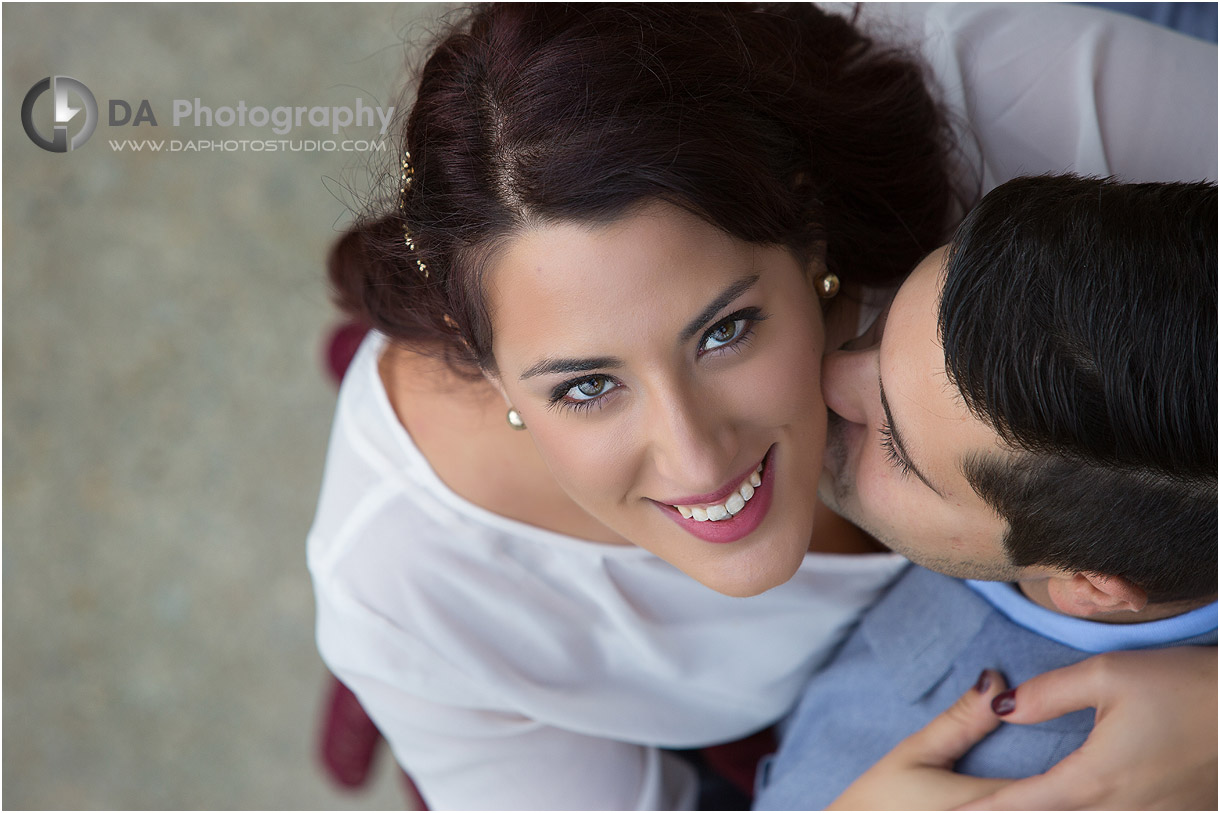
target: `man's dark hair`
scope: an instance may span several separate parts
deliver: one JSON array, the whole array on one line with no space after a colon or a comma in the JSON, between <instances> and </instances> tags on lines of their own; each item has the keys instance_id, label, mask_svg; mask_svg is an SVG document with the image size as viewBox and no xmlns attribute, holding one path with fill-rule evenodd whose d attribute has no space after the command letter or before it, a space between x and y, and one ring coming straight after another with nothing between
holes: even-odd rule
<instances>
[{"instance_id":1,"label":"man's dark hair","mask_svg":"<svg viewBox=\"0 0 1220 813\"><path fill-rule=\"evenodd\" d=\"M971 410L1019 452L1015 460L1001 455L979 455L963 463L972 488L1007 521L1006 551L1015 566L1044 565L1124 577L1148 591L1150 602L1197 600L1216 594L1217 550L1217 202L1215 183L1117 183L1111 180L1064 175L1021 178L1002 185L987 195L959 227L947 260L938 320L949 375Z\"/></svg>"}]
</instances>

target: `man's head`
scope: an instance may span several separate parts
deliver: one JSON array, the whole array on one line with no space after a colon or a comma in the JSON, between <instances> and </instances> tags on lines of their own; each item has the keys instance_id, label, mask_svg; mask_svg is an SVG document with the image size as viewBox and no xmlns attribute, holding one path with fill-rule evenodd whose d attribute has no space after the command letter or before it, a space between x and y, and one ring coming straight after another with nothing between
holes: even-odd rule
<instances>
[{"instance_id":1,"label":"man's head","mask_svg":"<svg viewBox=\"0 0 1220 813\"><path fill-rule=\"evenodd\" d=\"M951 245L925 258L902 287L883 321L853 348L828 355L822 381L832 420L821 495L830 506L912 560L953 576L1042 584L1049 601L1065 612L1086 616L1143 608L1146 602L1175 608L1213 597L1216 589L1217 485L1216 189L1214 184L1120 184L1062 175L1013 180L990 193L961 226Z\"/></svg>"}]
</instances>

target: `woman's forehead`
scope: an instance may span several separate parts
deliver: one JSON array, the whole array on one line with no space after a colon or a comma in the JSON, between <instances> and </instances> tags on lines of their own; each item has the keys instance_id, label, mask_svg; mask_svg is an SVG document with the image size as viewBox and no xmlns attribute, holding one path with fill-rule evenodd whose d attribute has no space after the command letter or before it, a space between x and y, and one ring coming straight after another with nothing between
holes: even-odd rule
<instances>
[{"instance_id":1,"label":"woman's forehead","mask_svg":"<svg viewBox=\"0 0 1220 813\"><path fill-rule=\"evenodd\" d=\"M484 282L493 312L523 298L543 295L570 303L601 300L605 304L667 293L705 278L710 285L726 273L749 265L753 251L751 245L737 241L697 218L673 207L658 204L603 225L561 222L533 226L509 240L488 267Z\"/></svg>"},{"instance_id":2,"label":"woman's forehead","mask_svg":"<svg viewBox=\"0 0 1220 813\"><path fill-rule=\"evenodd\" d=\"M488 270L485 283L498 363L511 363L514 348L561 342L567 345L604 344L609 336L620 342L629 336L643 337L655 331L672 333L675 325L684 325L730 284L759 271L759 253L769 251L733 238L689 213L665 204L655 204L607 224L556 223L533 227L509 241ZM592 348L572 347L572 352L583 352Z\"/></svg>"}]
</instances>

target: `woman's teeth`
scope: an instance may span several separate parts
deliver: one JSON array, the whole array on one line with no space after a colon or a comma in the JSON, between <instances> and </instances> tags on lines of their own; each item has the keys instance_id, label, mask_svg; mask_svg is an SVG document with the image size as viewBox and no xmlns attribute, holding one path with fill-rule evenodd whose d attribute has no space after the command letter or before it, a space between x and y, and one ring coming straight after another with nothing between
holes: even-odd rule
<instances>
[{"instance_id":1,"label":"woman's teeth","mask_svg":"<svg viewBox=\"0 0 1220 813\"><path fill-rule=\"evenodd\" d=\"M754 495L756 488L761 485L761 473L764 466L760 463L754 472L741 484L736 492L732 493L724 503L710 506L691 506L677 505L673 506L684 518L699 521L721 521L739 513Z\"/></svg>"}]
</instances>

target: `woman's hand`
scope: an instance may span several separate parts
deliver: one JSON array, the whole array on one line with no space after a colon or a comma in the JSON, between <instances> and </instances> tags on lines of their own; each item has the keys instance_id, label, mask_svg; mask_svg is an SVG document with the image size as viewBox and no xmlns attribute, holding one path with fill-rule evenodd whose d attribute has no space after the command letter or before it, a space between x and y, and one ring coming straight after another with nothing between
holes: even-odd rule
<instances>
[{"instance_id":1,"label":"woman's hand","mask_svg":"<svg viewBox=\"0 0 1220 813\"><path fill-rule=\"evenodd\" d=\"M976 810L1055 809L1217 809L1217 650L1211 647L1180 647L1167 649L1108 653L1032 678L1014 691L1012 709L1000 718L991 712L991 700L1004 690L1001 678L991 671L992 685L968 691L956 704L899 745L848 788L830 809L952 808ZM1082 747L1043 774L1015 781L982 779L952 773L952 764L1002 721L1013 724L1036 723L1089 707L1097 709L1095 727Z\"/></svg>"},{"instance_id":2,"label":"woman's hand","mask_svg":"<svg viewBox=\"0 0 1220 813\"><path fill-rule=\"evenodd\" d=\"M972 689L968 691L952 706L921 729L904 740L852 784L829 806L829 810L941 810L952 809L1009 784L1011 780L984 779L952 773L952 766L969 748L998 726L1000 721L991 708L991 701L1006 688L1003 678L994 670L986 670Z\"/></svg>"},{"instance_id":3,"label":"woman's hand","mask_svg":"<svg viewBox=\"0 0 1220 813\"><path fill-rule=\"evenodd\" d=\"M1036 723L1087 707L1096 707L1096 726L1083 746L1042 775L1016 781L964 808L986 810L1035 809L1217 809L1217 650L1212 647L1180 647L1171 649L1107 653L1036 677L1021 685L1015 695L1015 708L1002 718L1008 723Z\"/></svg>"}]
</instances>

